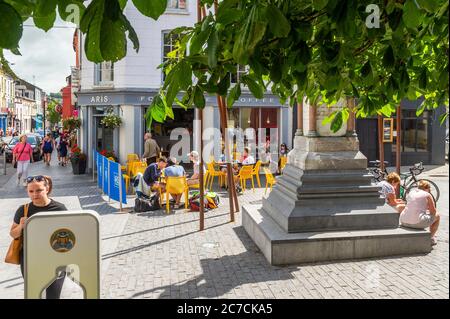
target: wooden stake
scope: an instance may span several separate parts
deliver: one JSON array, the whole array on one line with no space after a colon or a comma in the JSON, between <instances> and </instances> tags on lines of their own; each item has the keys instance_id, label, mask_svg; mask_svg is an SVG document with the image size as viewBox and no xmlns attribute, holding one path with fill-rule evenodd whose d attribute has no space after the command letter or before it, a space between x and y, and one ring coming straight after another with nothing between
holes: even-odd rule
<instances>
[{"instance_id":1,"label":"wooden stake","mask_svg":"<svg viewBox=\"0 0 450 319\"><path fill-rule=\"evenodd\" d=\"M401 125L402 111L401 104L399 104L397 108L396 127L396 170L398 174L400 174L401 168L401 131L402 133Z\"/></svg>"}]
</instances>

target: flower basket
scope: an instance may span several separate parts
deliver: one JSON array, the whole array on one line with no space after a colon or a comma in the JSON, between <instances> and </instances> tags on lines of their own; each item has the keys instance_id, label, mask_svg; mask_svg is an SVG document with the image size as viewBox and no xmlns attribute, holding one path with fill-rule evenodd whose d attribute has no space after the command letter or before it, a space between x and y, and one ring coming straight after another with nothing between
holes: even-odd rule
<instances>
[{"instance_id":1,"label":"flower basket","mask_svg":"<svg viewBox=\"0 0 450 319\"><path fill-rule=\"evenodd\" d=\"M70 118L63 119L63 126L64 130L67 130L72 131L81 127L81 121L79 118L75 117L68 117Z\"/></svg>"},{"instance_id":2,"label":"flower basket","mask_svg":"<svg viewBox=\"0 0 450 319\"><path fill-rule=\"evenodd\" d=\"M120 127L122 123L122 121L121 117L116 114L112 113L107 113L109 114L105 115L101 121L101 125L102 125L105 127L113 129Z\"/></svg>"}]
</instances>

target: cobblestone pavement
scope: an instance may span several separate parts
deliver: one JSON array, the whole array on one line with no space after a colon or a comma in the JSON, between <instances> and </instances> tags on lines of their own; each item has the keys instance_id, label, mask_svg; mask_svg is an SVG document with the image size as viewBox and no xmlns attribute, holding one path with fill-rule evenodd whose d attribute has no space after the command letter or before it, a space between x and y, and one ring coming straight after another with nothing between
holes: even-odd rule
<instances>
[{"instance_id":1,"label":"cobblestone pavement","mask_svg":"<svg viewBox=\"0 0 450 319\"><path fill-rule=\"evenodd\" d=\"M442 218L437 245L430 254L404 257L395 257L376 259L354 260L281 267L270 266L241 225L241 213L237 213L235 223L229 223L228 197L226 193L220 193L221 201L220 208L206 213L205 231L199 232L198 213L179 210L166 214L162 211L144 213L116 214L117 205L108 204L92 182L92 177L71 175L70 168L54 167L50 169L56 181L55 196L78 196L64 199L77 202L85 209L93 209L101 214L102 266L102 298L449 298L449 251L448 166L445 166L439 176L433 178L440 188L442 197L437 205ZM2 263L0 267L0 298L21 298L23 294L23 281L18 270L13 266ZM5 211L4 207L17 207L15 202L0 207L0 253L2 257L9 240L7 233L14 211ZM257 189L239 196L239 203L260 203L265 189ZM1 197L13 201L26 195L19 196L8 183ZM63 296L76 297L76 291L65 288ZM47 169L36 164L35 170Z\"/></svg>"}]
</instances>

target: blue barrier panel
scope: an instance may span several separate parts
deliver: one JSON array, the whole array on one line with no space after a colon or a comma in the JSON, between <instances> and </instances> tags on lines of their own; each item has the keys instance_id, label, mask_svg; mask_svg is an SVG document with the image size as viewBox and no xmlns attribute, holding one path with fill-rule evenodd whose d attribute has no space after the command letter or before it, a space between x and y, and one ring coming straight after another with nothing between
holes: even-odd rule
<instances>
[{"instance_id":1,"label":"blue barrier panel","mask_svg":"<svg viewBox=\"0 0 450 319\"><path fill-rule=\"evenodd\" d=\"M108 160L106 157L102 156L103 166L103 183L102 188L104 193L108 195L109 195L108 190Z\"/></svg>"},{"instance_id":2,"label":"blue barrier panel","mask_svg":"<svg viewBox=\"0 0 450 319\"><path fill-rule=\"evenodd\" d=\"M125 184L122 174L120 164L112 161L110 161L109 166L109 181L110 185L109 186L110 193L109 195L111 199L118 201L120 201L120 192L122 196L122 203L125 204L127 203L126 199Z\"/></svg>"},{"instance_id":3,"label":"blue barrier panel","mask_svg":"<svg viewBox=\"0 0 450 319\"><path fill-rule=\"evenodd\" d=\"M103 160L102 155L99 154L101 153L96 152L97 178L97 184L99 188L102 188L103 184Z\"/></svg>"}]
</instances>

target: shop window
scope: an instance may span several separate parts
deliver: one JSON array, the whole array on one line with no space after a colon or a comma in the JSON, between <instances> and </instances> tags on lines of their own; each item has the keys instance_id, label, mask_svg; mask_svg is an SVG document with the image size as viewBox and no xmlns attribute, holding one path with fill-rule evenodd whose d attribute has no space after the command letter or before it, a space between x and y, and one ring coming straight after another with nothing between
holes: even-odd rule
<instances>
[{"instance_id":1,"label":"shop window","mask_svg":"<svg viewBox=\"0 0 450 319\"><path fill-rule=\"evenodd\" d=\"M427 110L420 117L416 117L415 110L404 110L402 116L402 140L401 142L402 146L401 148L402 152L429 152L429 143L428 126L430 114ZM395 152L396 150L396 143L397 139L395 136L392 145L392 151ZM396 132L396 124L394 129ZM393 123L396 123L395 119Z\"/></svg>"},{"instance_id":2,"label":"shop window","mask_svg":"<svg viewBox=\"0 0 450 319\"><path fill-rule=\"evenodd\" d=\"M185 0L169 0L167 6L168 9L177 10L186 10L187 7L186 4L187 1Z\"/></svg>"}]
</instances>

